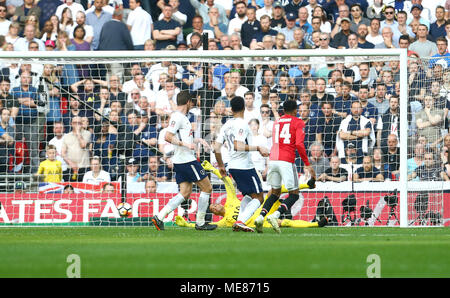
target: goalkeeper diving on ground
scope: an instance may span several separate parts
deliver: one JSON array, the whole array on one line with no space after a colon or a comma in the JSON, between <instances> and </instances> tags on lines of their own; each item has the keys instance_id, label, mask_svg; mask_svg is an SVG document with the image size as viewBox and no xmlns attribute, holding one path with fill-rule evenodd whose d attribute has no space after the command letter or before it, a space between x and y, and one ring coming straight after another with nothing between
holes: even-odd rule
<instances>
[{"instance_id":1,"label":"goalkeeper diving on ground","mask_svg":"<svg viewBox=\"0 0 450 298\"><path fill-rule=\"evenodd\" d=\"M219 170L212 166L208 161L204 161L201 166L207 171L211 172L223 181L226 189L227 197L224 205L212 203L209 207L212 213L223 217L218 222L212 223L220 227L232 227L236 221L239 214L241 203L236 194L236 190L230 177L221 175ZM318 222L310 222L301 220L279 219L277 224L281 227L306 228L317 227L322 227L327 224L327 220L325 216ZM181 216L175 216L175 222L177 226L194 228L196 223L189 223ZM254 221L259 216L262 206L261 206L245 224L249 227L255 227ZM281 204L281 203L278 199L272 206L267 215L271 214L277 210ZM308 189L312 187L306 183L299 184L299 189ZM272 228L272 225L265 221L264 220L263 227L268 228ZM289 191L282 185L281 193L286 193ZM267 201L267 195L265 199Z\"/></svg>"}]
</instances>

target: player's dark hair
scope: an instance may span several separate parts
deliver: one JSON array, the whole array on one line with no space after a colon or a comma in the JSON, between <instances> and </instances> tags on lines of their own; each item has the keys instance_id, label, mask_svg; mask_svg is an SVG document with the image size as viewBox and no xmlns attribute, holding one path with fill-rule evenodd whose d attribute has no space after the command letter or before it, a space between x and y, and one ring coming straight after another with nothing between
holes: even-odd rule
<instances>
[{"instance_id":1,"label":"player's dark hair","mask_svg":"<svg viewBox=\"0 0 450 298\"><path fill-rule=\"evenodd\" d=\"M232 112L240 112L244 110L245 108L245 102L243 98L239 96L235 96L237 97L232 98L232 100L230 101Z\"/></svg>"},{"instance_id":2,"label":"player's dark hair","mask_svg":"<svg viewBox=\"0 0 450 298\"><path fill-rule=\"evenodd\" d=\"M294 100L288 100L283 103L283 107L284 111L288 113L296 110L297 108L297 102Z\"/></svg>"},{"instance_id":3,"label":"player's dark hair","mask_svg":"<svg viewBox=\"0 0 450 298\"><path fill-rule=\"evenodd\" d=\"M188 91L184 90L182 91L180 91L177 96L177 104L178 106L185 105L190 101L192 101L192 96Z\"/></svg>"}]
</instances>

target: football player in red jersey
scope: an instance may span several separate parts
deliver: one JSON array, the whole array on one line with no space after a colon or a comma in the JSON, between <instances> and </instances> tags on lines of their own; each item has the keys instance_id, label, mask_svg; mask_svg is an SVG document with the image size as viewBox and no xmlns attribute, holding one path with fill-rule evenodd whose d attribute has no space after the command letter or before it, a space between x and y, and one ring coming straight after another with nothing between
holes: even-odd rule
<instances>
[{"instance_id":1,"label":"football player in red jersey","mask_svg":"<svg viewBox=\"0 0 450 298\"><path fill-rule=\"evenodd\" d=\"M299 198L299 186L297 170L295 164L296 152L297 150L305 166L305 171L309 171L311 178L307 183L311 189L315 187L315 173L309 161L304 144L304 139L305 135L304 130L305 125L303 121L297 117L297 102L294 100L288 100L284 102L283 107L285 114L274 123L272 134L272 139L273 143L270 155L268 169L267 181L271 188L269 197L264 204L259 216L255 221L256 230L261 234L264 219L273 204L278 200L281 193L281 187L283 183L289 192L288 198L284 200L279 209L273 214L266 218L272 224L270 220L276 222L280 215L291 209L291 207ZM281 229L277 226L273 228L279 233Z\"/></svg>"}]
</instances>

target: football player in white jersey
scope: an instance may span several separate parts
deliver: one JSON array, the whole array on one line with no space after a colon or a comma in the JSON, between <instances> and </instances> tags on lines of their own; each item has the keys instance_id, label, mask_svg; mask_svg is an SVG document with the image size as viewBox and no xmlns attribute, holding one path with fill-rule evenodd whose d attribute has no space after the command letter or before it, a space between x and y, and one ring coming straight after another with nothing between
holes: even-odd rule
<instances>
[{"instance_id":1,"label":"football player in white jersey","mask_svg":"<svg viewBox=\"0 0 450 298\"><path fill-rule=\"evenodd\" d=\"M240 231L253 232L253 229L244 224L253 214L257 210L264 200L261 179L256 170L252 161L250 151L259 151L261 155L265 157L269 156L269 149L259 146L250 146L252 135L248 123L244 120L245 102L242 97L236 96L230 102L233 115L233 119L228 120L223 126L216 140L214 147L215 154L220 172L223 177L227 175L220 150L223 144L227 142L227 147L230 148L229 155L228 169L243 197L241 201L240 210L237 220L233 226L233 231Z\"/></svg>"},{"instance_id":2,"label":"football player in white jersey","mask_svg":"<svg viewBox=\"0 0 450 298\"><path fill-rule=\"evenodd\" d=\"M217 226L205 222L205 217L209 204L212 187L208 176L201 165L197 160L195 156L194 150L199 143L208 148L210 147L203 139L197 138L193 139L193 130L190 122L186 115L191 108L195 105L195 100L188 91L181 91L177 96L177 110L172 113L169 122L168 129L166 133L165 140L174 146L174 154L172 158L176 175L176 181L179 186L179 193L168 202L159 213L152 218L152 222L157 230L163 230L164 226L163 219L190 197L192 191L193 183L196 183L201 192L198 201L198 208L196 216L196 224L195 228L198 230L214 230Z\"/></svg>"}]
</instances>

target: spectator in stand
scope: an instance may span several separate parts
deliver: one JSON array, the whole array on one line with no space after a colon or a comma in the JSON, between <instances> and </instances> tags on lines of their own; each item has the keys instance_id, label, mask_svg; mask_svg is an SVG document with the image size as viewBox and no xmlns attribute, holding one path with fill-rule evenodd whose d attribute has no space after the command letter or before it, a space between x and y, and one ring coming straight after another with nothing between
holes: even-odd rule
<instances>
[{"instance_id":1,"label":"spectator in stand","mask_svg":"<svg viewBox=\"0 0 450 298\"><path fill-rule=\"evenodd\" d=\"M429 61L430 65L429 64L430 68L433 68L435 64L439 63L440 64L441 64L446 68L450 67L450 54L448 51L448 41L445 37L441 36L437 37L436 41L437 53L431 57L434 58Z\"/></svg>"},{"instance_id":2,"label":"spectator in stand","mask_svg":"<svg viewBox=\"0 0 450 298\"><path fill-rule=\"evenodd\" d=\"M249 121L249 126L251 131L252 137L252 143L249 145L256 146L264 146L265 148L269 148L272 146L267 143L267 138L259 133L260 121L255 118ZM265 156L264 158L258 151L251 152L251 158L255 166L255 168L261 175L263 180L266 180L268 171L268 160Z\"/></svg>"},{"instance_id":3,"label":"spectator in stand","mask_svg":"<svg viewBox=\"0 0 450 298\"><path fill-rule=\"evenodd\" d=\"M382 48L380 49L387 48L398 48L398 40L394 40L393 37L393 32L391 28L389 27L384 27L381 31L381 35L383 39L383 42L376 44L375 43L375 48Z\"/></svg>"},{"instance_id":4,"label":"spectator in stand","mask_svg":"<svg viewBox=\"0 0 450 298\"><path fill-rule=\"evenodd\" d=\"M377 146L385 150L388 146L388 142L390 134L399 135L400 120L399 97L393 96L389 98L389 109L385 113L380 115L378 119L376 128L377 130Z\"/></svg>"},{"instance_id":5,"label":"spectator in stand","mask_svg":"<svg viewBox=\"0 0 450 298\"><path fill-rule=\"evenodd\" d=\"M321 21L320 28L319 32L330 33L331 33L332 29L332 26L330 21L328 20L326 12L323 8L322 6L317 5L312 11L312 17L319 17ZM312 23L312 18L311 21Z\"/></svg>"},{"instance_id":6,"label":"spectator in stand","mask_svg":"<svg viewBox=\"0 0 450 298\"><path fill-rule=\"evenodd\" d=\"M408 170L408 180L409 180L413 172L420 166L424 164L425 145L419 142L417 142L414 147L414 149L413 156L407 160ZM411 179L417 181L418 177L414 178L416 179Z\"/></svg>"},{"instance_id":7,"label":"spectator in stand","mask_svg":"<svg viewBox=\"0 0 450 298\"><path fill-rule=\"evenodd\" d=\"M368 98L369 90L367 86L366 85L362 85L359 89L358 94L358 98L362 108L363 109L362 114L364 116L370 120L373 126L374 128L376 124L378 119L378 109L372 104L368 102Z\"/></svg>"},{"instance_id":8,"label":"spectator in stand","mask_svg":"<svg viewBox=\"0 0 450 298\"><path fill-rule=\"evenodd\" d=\"M293 34L295 29L299 27L296 26L297 13L291 12L290 12L286 14L286 26L281 28L279 31L279 33L283 33L285 36L285 43L289 43L290 41L294 40Z\"/></svg>"},{"instance_id":9,"label":"spectator in stand","mask_svg":"<svg viewBox=\"0 0 450 298\"><path fill-rule=\"evenodd\" d=\"M63 9L61 17L59 24L59 30L62 31L67 32L65 33L70 34L72 31L75 25L74 24L73 18L71 10L67 7Z\"/></svg>"},{"instance_id":10,"label":"spectator in stand","mask_svg":"<svg viewBox=\"0 0 450 298\"><path fill-rule=\"evenodd\" d=\"M422 5L420 4L412 4L410 12L412 17L408 19L407 23L408 25L412 23L413 22L417 22L426 26L428 31L430 27L430 18L425 18L421 16L422 12L424 9Z\"/></svg>"},{"instance_id":11,"label":"spectator in stand","mask_svg":"<svg viewBox=\"0 0 450 298\"><path fill-rule=\"evenodd\" d=\"M272 13L271 18L271 27L278 31L281 28L286 26L285 16L285 12L283 7L279 1L275 1L273 5Z\"/></svg>"},{"instance_id":12,"label":"spectator in stand","mask_svg":"<svg viewBox=\"0 0 450 298\"><path fill-rule=\"evenodd\" d=\"M348 180L348 174L347 170L341 167L340 166L341 162L338 156L332 156L331 158L330 156L329 166L325 171L325 172L318 176L318 181L327 182L327 181L338 182L343 182L347 180Z\"/></svg>"},{"instance_id":13,"label":"spectator in stand","mask_svg":"<svg viewBox=\"0 0 450 298\"><path fill-rule=\"evenodd\" d=\"M436 21L432 23L431 22L429 35L433 38L431 39L436 42L438 37L444 37L446 36L446 32L445 28L446 24L446 15L445 8L442 6L438 5L435 10L436 20Z\"/></svg>"},{"instance_id":14,"label":"spectator in stand","mask_svg":"<svg viewBox=\"0 0 450 298\"><path fill-rule=\"evenodd\" d=\"M164 163L161 163L160 158L157 156L152 156L148 158L148 164L145 166L143 168L140 175L141 176L143 181L150 180L154 180L158 182L167 182L171 181L172 177L170 170L168 169Z\"/></svg>"},{"instance_id":15,"label":"spectator in stand","mask_svg":"<svg viewBox=\"0 0 450 298\"><path fill-rule=\"evenodd\" d=\"M351 107L351 114L344 119L342 121L339 129L336 146L340 157L344 157L344 150L349 142L353 143L357 150L357 155L360 159L363 155L368 154L370 148L372 148L375 142L375 136L371 122L366 117L362 116L362 109L360 101L353 101Z\"/></svg>"},{"instance_id":16,"label":"spectator in stand","mask_svg":"<svg viewBox=\"0 0 450 298\"><path fill-rule=\"evenodd\" d=\"M116 193L116 190L114 184L110 183L107 183L103 185L101 193L106 194L112 194Z\"/></svg>"},{"instance_id":17,"label":"spectator in stand","mask_svg":"<svg viewBox=\"0 0 450 298\"><path fill-rule=\"evenodd\" d=\"M103 170L101 164L101 160L99 156L93 156L91 159L90 164L90 168L91 170L86 172L83 176L83 177L82 183L95 184L97 185L103 182L111 182L111 178L109 173Z\"/></svg>"},{"instance_id":18,"label":"spectator in stand","mask_svg":"<svg viewBox=\"0 0 450 298\"><path fill-rule=\"evenodd\" d=\"M156 98L158 98L155 107L155 111L157 115L170 114L175 111L176 105L176 95L180 92L179 88L175 87L174 81L172 78L168 78L165 84L163 89L156 92Z\"/></svg>"},{"instance_id":19,"label":"spectator in stand","mask_svg":"<svg viewBox=\"0 0 450 298\"><path fill-rule=\"evenodd\" d=\"M204 23L203 28L206 32L207 32L213 31L213 35L212 36L208 36L209 39L214 38L215 41L219 41L222 36L228 33L228 27L224 24L219 22L219 12L218 8L214 7L211 7L208 12L209 20L209 22L204 22L202 17L202 22Z\"/></svg>"},{"instance_id":20,"label":"spectator in stand","mask_svg":"<svg viewBox=\"0 0 450 298\"><path fill-rule=\"evenodd\" d=\"M385 163L386 172L385 178L388 178L392 180L398 181L400 174L400 149L398 145L398 140L397 135L393 134L389 134L387 142L387 146L381 148L383 155L384 155L383 159Z\"/></svg>"},{"instance_id":21,"label":"spectator in stand","mask_svg":"<svg viewBox=\"0 0 450 298\"><path fill-rule=\"evenodd\" d=\"M323 117L319 117L317 122L318 128L316 139L324 148L324 155L327 157L333 156L337 154L335 143L336 145L336 138L339 127L341 122L341 118L333 111L333 102L323 101L321 104L321 108Z\"/></svg>"},{"instance_id":22,"label":"spectator in stand","mask_svg":"<svg viewBox=\"0 0 450 298\"><path fill-rule=\"evenodd\" d=\"M69 40L71 41L71 42L75 47L77 51L90 51L91 47L90 43L85 40L86 31L85 30L82 26L78 25L74 28L73 33L73 38Z\"/></svg>"},{"instance_id":23,"label":"spectator in stand","mask_svg":"<svg viewBox=\"0 0 450 298\"><path fill-rule=\"evenodd\" d=\"M136 50L144 50L144 45L145 41L151 38L151 34L153 30L153 21L151 15L147 12L141 7L141 0L130 0L129 3L131 11L128 15L126 23L127 26L130 31L131 36L135 51ZM108 32L111 36L118 32L112 31ZM116 19L120 21L122 17Z\"/></svg>"},{"instance_id":24,"label":"spectator in stand","mask_svg":"<svg viewBox=\"0 0 450 298\"><path fill-rule=\"evenodd\" d=\"M435 43L427 39L428 35L428 28L425 24L420 24L417 31L417 40L414 42L409 46L409 50L413 51L419 54L419 57L430 57L434 55L438 52L437 47Z\"/></svg>"},{"instance_id":25,"label":"spectator in stand","mask_svg":"<svg viewBox=\"0 0 450 298\"><path fill-rule=\"evenodd\" d=\"M94 0L94 5L95 9L93 11L86 13L86 24L92 26L94 34L94 37L91 44L93 50L98 50L99 43L100 39L100 33L102 28L104 24L112 19L112 14L109 13L103 10L103 0Z\"/></svg>"},{"instance_id":26,"label":"spectator in stand","mask_svg":"<svg viewBox=\"0 0 450 298\"><path fill-rule=\"evenodd\" d=\"M44 41L44 43L48 41L49 40L55 42L57 38L57 29L55 30L52 22L50 21L52 20L47 20L44 24L43 28L41 32L40 39Z\"/></svg>"},{"instance_id":27,"label":"spectator in stand","mask_svg":"<svg viewBox=\"0 0 450 298\"><path fill-rule=\"evenodd\" d=\"M370 19L378 19L380 20L384 18L383 12L386 6L387 5L383 4L383 0L374 0L372 4L373 5L368 6L366 12L367 17Z\"/></svg>"},{"instance_id":28,"label":"spectator in stand","mask_svg":"<svg viewBox=\"0 0 450 298\"><path fill-rule=\"evenodd\" d=\"M396 15L395 14L395 9L393 6L387 5L389 6L386 6L383 12L384 16L384 21L383 19L380 23L380 27L381 31L384 27L390 27L394 32L395 25L396 27L398 23L397 22L395 19Z\"/></svg>"},{"instance_id":29,"label":"spectator in stand","mask_svg":"<svg viewBox=\"0 0 450 298\"><path fill-rule=\"evenodd\" d=\"M24 0L22 5L17 7L15 10L14 14L11 18L12 23L13 22L18 22L20 26L19 32L20 31L24 30L25 24L25 22L28 16L33 15L34 15L39 19L41 15L41 8L34 4L34 0Z\"/></svg>"},{"instance_id":30,"label":"spectator in stand","mask_svg":"<svg viewBox=\"0 0 450 298\"><path fill-rule=\"evenodd\" d=\"M17 51L26 51L29 49L29 45L32 41L33 42L37 43L39 52L40 51L45 51L45 46L43 41L36 37L36 30L34 25L29 24L24 27L24 37L20 37L15 43L14 46L14 50Z\"/></svg>"},{"instance_id":31,"label":"spectator in stand","mask_svg":"<svg viewBox=\"0 0 450 298\"><path fill-rule=\"evenodd\" d=\"M0 6L0 35L6 36L9 30L9 25L10 27L11 22L7 17L6 19L7 9L5 6L1 5Z\"/></svg>"},{"instance_id":32,"label":"spectator in stand","mask_svg":"<svg viewBox=\"0 0 450 298\"><path fill-rule=\"evenodd\" d=\"M5 76L1 76L0 79L0 97L1 107L6 108L10 111L10 116L14 122L15 119L18 114L19 110L19 105L18 101L14 98L12 94L10 93L11 87L10 79L9 78Z\"/></svg>"},{"instance_id":33,"label":"spectator in stand","mask_svg":"<svg viewBox=\"0 0 450 298\"><path fill-rule=\"evenodd\" d=\"M373 166L373 160L372 156L367 155L363 157L363 162L362 167L358 168L355 173L353 179L354 182L362 182L366 181L373 182L381 182L385 181L383 176L377 168Z\"/></svg>"},{"instance_id":34,"label":"spectator in stand","mask_svg":"<svg viewBox=\"0 0 450 298\"><path fill-rule=\"evenodd\" d=\"M247 6L246 2L242 1L239 1L235 3L235 8L236 12L235 16L230 19L228 26L227 34L230 35L234 33L240 33L241 28L243 23L247 20Z\"/></svg>"},{"instance_id":35,"label":"spectator in stand","mask_svg":"<svg viewBox=\"0 0 450 298\"><path fill-rule=\"evenodd\" d=\"M63 138L65 134L64 131L64 125L62 121L58 121L60 122L55 122L53 125L53 133L54 137L47 143L50 145L54 145L56 149L56 159L60 161L61 161L62 170L64 173L67 169L67 165L63 158L62 157L62 150Z\"/></svg>"},{"instance_id":36,"label":"spectator in stand","mask_svg":"<svg viewBox=\"0 0 450 298\"><path fill-rule=\"evenodd\" d=\"M78 11L80 11L84 12L85 10L83 6L79 3L78 3L73 0L65 0L64 3L57 7L55 14L58 17L59 21L62 17L62 12L67 6L71 11L73 16L76 16Z\"/></svg>"},{"instance_id":37,"label":"spectator in stand","mask_svg":"<svg viewBox=\"0 0 450 298\"><path fill-rule=\"evenodd\" d=\"M84 174L90 165L89 156L89 148L91 140L91 133L87 130L82 129L81 117L77 116L72 118L72 130L63 137L62 156L68 166L67 172L63 173L64 181L81 181Z\"/></svg>"},{"instance_id":38,"label":"spectator in stand","mask_svg":"<svg viewBox=\"0 0 450 298\"><path fill-rule=\"evenodd\" d=\"M369 34L366 36L366 40L371 43L375 45L376 45L384 42L382 35L380 33L380 19L374 18L372 19L371 20L369 28L368 26L368 30Z\"/></svg>"},{"instance_id":39,"label":"spectator in stand","mask_svg":"<svg viewBox=\"0 0 450 298\"><path fill-rule=\"evenodd\" d=\"M192 27L193 31L186 36L187 45L190 46L191 44L191 38L194 33L198 33L200 37L200 41L202 41L203 35L203 34L207 34L208 35L208 39L211 38L215 39L215 36L214 31L210 30L204 28L204 23L202 17L198 15L196 15L192 20Z\"/></svg>"},{"instance_id":40,"label":"spectator in stand","mask_svg":"<svg viewBox=\"0 0 450 298\"><path fill-rule=\"evenodd\" d=\"M33 175L36 177L40 180L45 182L62 182L62 171L61 162L56 159L56 147L52 145L48 145L46 149L46 153L47 159L41 162L38 171ZM44 178L40 179L39 178Z\"/></svg>"},{"instance_id":41,"label":"spectator in stand","mask_svg":"<svg viewBox=\"0 0 450 298\"><path fill-rule=\"evenodd\" d=\"M352 181L354 173L356 172L356 170L362 166L362 156L358 156L356 147L354 142L348 142L346 147L344 156L340 159L341 163L340 167L344 168L347 171L348 175L348 181Z\"/></svg>"},{"instance_id":42,"label":"spectator in stand","mask_svg":"<svg viewBox=\"0 0 450 298\"><path fill-rule=\"evenodd\" d=\"M141 182L142 180L142 178L139 172L140 164L141 164L139 160L134 158L129 158L126 165L126 179L127 183L132 182Z\"/></svg>"},{"instance_id":43,"label":"spectator in stand","mask_svg":"<svg viewBox=\"0 0 450 298\"><path fill-rule=\"evenodd\" d=\"M165 4L162 10L163 15L162 19L155 22L152 33L153 38L156 42L156 50L166 49L165 48L170 45L177 46L177 38L180 33L182 28L180 24L176 21L172 19L173 9L169 4Z\"/></svg>"},{"instance_id":44,"label":"spectator in stand","mask_svg":"<svg viewBox=\"0 0 450 298\"><path fill-rule=\"evenodd\" d=\"M86 33L84 37L84 40L91 44L94 37L94 33L93 28L92 26L86 24L86 16L85 12L79 10L75 16L75 20L76 22L72 28L71 32L69 33L69 37L73 39L73 34L74 30L77 25L83 27Z\"/></svg>"},{"instance_id":45,"label":"spectator in stand","mask_svg":"<svg viewBox=\"0 0 450 298\"><path fill-rule=\"evenodd\" d=\"M21 133L27 142L30 153L31 165L31 172L34 173L38 170L39 164L39 146L43 136L43 128L45 120L45 115L38 110L38 96L37 89L31 85L32 81L31 73L27 70L23 70L20 74L20 84L18 87L14 87L11 92L14 98L19 104L19 111L16 120L16 130Z\"/></svg>"},{"instance_id":46,"label":"spectator in stand","mask_svg":"<svg viewBox=\"0 0 450 298\"><path fill-rule=\"evenodd\" d=\"M55 14L56 11L59 6L63 4L63 2L59 0L40 0L37 4L37 5L41 10L41 14L39 18L39 26L42 28L47 21L50 20L50 17Z\"/></svg>"},{"instance_id":47,"label":"spectator in stand","mask_svg":"<svg viewBox=\"0 0 450 298\"><path fill-rule=\"evenodd\" d=\"M253 37L258 42L262 42L264 38L264 37L268 36L273 38L277 36L278 32L270 27L270 16L266 15L263 15L260 19L260 30L255 33Z\"/></svg>"},{"instance_id":48,"label":"spectator in stand","mask_svg":"<svg viewBox=\"0 0 450 298\"><path fill-rule=\"evenodd\" d=\"M363 24L367 26L370 26L370 20L364 16L364 13L359 3L355 3L350 6L350 15L351 23L350 30L354 32L358 31L359 26Z\"/></svg>"},{"instance_id":49,"label":"spectator in stand","mask_svg":"<svg viewBox=\"0 0 450 298\"><path fill-rule=\"evenodd\" d=\"M419 136L423 136L427 138L428 145L432 145L440 139L441 135L441 130L444 124L444 109L435 108L434 103L434 99L431 95L426 95L424 99L424 105L423 110L419 111L416 115L416 119L417 133Z\"/></svg>"},{"instance_id":50,"label":"spectator in stand","mask_svg":"<svg viewBox=\"0 0 450 298\"><path fill-rule=\"evenodd\" d=\"M75 192L74 187L72 185L68 184L64 186L63 190L63 194L74 194Z\"/></svg>"},{"instance_id":51,"label":"spectator in stand","mask_svg":"<svg viewBox=\"0 0 450 298\"><path fill-rule=\"evenodd\" d=\"M190 0L190 3L195 9L198 13L203 19L205 23L209 22L209 17L208 12L210 8L215 7L219 10L219 18L220 16L219 22L224 24L228 26L229 21L227 15L227 14L223 6L217 3L216 4L214 0L207 0L203 3L199 0ZM237 6L237 4L234 5ZM236 10L237 12L237 7Z\"/></svg>"},{"instance_id":52,"label":"spectator in stand","mask_svg":"<svg viewBox=\"0 0 450 298\"><path fill-rule=\"evenodd\" d=\"M152 179L149 179L145 181L145 193L149 194L150 193L154 193L154 195L157 191L157 184L156 180Z\"/></svg>"},{"instance_id":53,"label":"spectator in stand","mask_svg":"<svg viewBox=\"0 0 450 298\"><path fill-rule=\"evenodd\" d=\"M329 159L325 156L324 155L324 148L320 142L314 141L316 142L312 142L309 148L309 160L311 165L315 171L316 175L319 177L324 173L329 166Z\"/></svg>"},{"instance_id":54,"label":"spectator in stand","mask_svg":"<svg viewBox=\"0 0 450 298\"><path fill-rule=\"evenodd\" d=\"M412 28L406 24L407 20L407 13L404 11L399 11L397 14L397 25L391 27L393 31L393 38L394 40L398 40L402 35L406 35L410 37L411 39L415 38L415 33L413 33Z\"/></svg>"},{"instance_id":55,"label":"spectator in stand","mask_svg":"<svg viewBox=\"0 0 450 298\"><path fill-rule=\"evenodd\" d=\"M378 115L381 115L385 113L389 108L389 98L386 93L386 87L383 83L379 83L376 85L375 96L372 98L368 98L368 102L375 106L378 110Z\"/></svg>"},{"instance_id":56,"label":"spectator in stand","mask_svg":"<svg viewBox=\"0 0 450 298\"><path fill-rule=\"evenodd\" d=\"M155 126L148 123L148 116L146 112L141 112L137 119L137 127L134 131L134 137L136 141L134 145L133 156L135 158L141 160L142 163L146 163L149 157L155 155L155 148L157 148L157 142L158 134Z\"/></svg>"},{"instance_id":57,"label":"spectator in stand","mask_svg":"<svg viewBox=\"0 0 450 298\"><path fill-rule=\"evenodd\" d=\"M11 114L9 109L4 107L0 109L0 117L1 115L0 124L0 173L6 174L8 169L7 170L8 159L10 155L15 155L15 138L16 136L15 125L11 125L10 116Z\"/></svg>"},{"instance_id":58,"label":"spectator in stand","mask_svg":"<svg viewBox=\"0 0 450 298\"><path fill-rule=\"evenodd\" d=\"M417 176L419 179L419 181L442 181L441 172L442 168L439 164L434 158L434 154L431 152L426 152L424 155L423 165L418 167L408 176L408 180L414 180Z\"/></svg>"}]
</instances>

